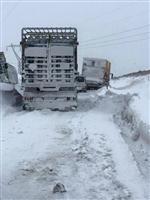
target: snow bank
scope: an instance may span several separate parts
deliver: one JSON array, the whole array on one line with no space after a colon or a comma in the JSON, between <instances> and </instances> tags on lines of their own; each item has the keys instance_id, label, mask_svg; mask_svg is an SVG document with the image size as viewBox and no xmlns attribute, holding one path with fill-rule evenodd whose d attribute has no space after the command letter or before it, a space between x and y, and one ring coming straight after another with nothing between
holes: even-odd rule
<instances>
[{"instance_id":1,"label":"snow bank","mask_svg":"<svg viewBox=\"0 0 150 200\"><path fill-rule=\"evenodd\" d=\"M144 122L150 125L150 121L149 117L150 109L149 104L150 106L150 100L149 96L150 92L150 75L146 75L146 76L139 77L121 78L118 80L112 80L110 84L111 86L111 91L116 93L119 94L126 94L128 93L133 94L137 94L134 98L134 102L133 100L130 106L137 114L141 119Z\"/></svg>"},{"instance_id":2,"label":"snow bank","mask_svg":"<svg viewBox=\"0 0 150 200\"><path fill-rule=\"evenodd\" d=\"M114 115L114 119L115 123L119 126L122 132L123 137L129 146L130 149L134 156L140 170L147 180L149 179L150 164L150 147L149 149L150 141L150 134L149 129L150 131L149 116L149 105L150 80L150 76L148 75L143 77L138 77L122 78L118 80L111 81L111 88L107 94L111 94L111 98L114 102L114 97L118 98L117 107L111 111ZM108 107L107 102L109 102L108 97L104 102L107 103L104 105ZM120 102L118 101L121 97ZM113 107L115 105L113 102Z\"/></svg>"}]
</instances>

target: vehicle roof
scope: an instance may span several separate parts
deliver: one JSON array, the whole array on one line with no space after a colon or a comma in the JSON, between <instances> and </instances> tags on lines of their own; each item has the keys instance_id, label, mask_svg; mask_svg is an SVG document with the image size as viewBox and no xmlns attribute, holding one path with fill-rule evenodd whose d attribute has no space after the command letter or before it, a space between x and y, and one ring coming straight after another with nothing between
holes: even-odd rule
<instances>
[{"instance_id":1,"label":"vehicle roof","mask_svg":"<svg viewBox=\"0 0 150 200\"><path fill-rule=\"evenodd\" d=\"M94 61L94 60L99 61L109 61L107 59L101 58L93 58L89 57L85 57L84 56L83 61L85 60L89 60Z\"/></svg>"}]
</instances>

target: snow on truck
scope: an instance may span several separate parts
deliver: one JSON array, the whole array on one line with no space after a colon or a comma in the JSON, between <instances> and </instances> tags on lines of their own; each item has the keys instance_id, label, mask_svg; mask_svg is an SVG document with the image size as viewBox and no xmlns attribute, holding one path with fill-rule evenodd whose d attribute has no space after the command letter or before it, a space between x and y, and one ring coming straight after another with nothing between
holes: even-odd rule
<instances>
[{"instance_id":1,"label":"snow on truck","mask_svg":"<svg viewBox=\"0 0 150 200\"><path fill-rule=\"evenodd\" d=\"M24 90L23 95L23 108L31 110L34 109L41 109L48 108L54 110L68 110L73 109L77 107L77 93L75 79L75 74L78 68L77 59L77 47L78 43L77 38L77 32L76 28L72 28L68 27L69 28L22 28L22 39L21 43L22 49L22 86Z\"/></svg>"},{"instance_id":2,"label":"snow on truck","mask_svg":"<svg viewBox=\"0 0 150 200\"><path fill-rule=\"evenodd\" d=\"M110 72L111 64L108 60L104 59L92 58L83 58L82 75L85 76L87 87L87 89L97 89L105 85L108 86L109 84L110 76Z\"/></svg>"}]
</instances>

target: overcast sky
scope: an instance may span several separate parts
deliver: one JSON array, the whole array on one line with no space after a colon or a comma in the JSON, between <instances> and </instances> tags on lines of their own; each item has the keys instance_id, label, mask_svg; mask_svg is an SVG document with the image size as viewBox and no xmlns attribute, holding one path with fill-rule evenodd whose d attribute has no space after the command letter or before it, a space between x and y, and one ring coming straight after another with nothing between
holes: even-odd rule
<instances>
[{"instance_id":1,"label":"overcast sky","mask_svg":"<svg viewBox=\"0 0 150 200\"><path fill-rule=\"evenodd\" d=\"M78 39L79 43L78 52L78 58L79 68L81 71L83 57L91 57L106 58L112 62L112 72L116 75L142 69L146 69L149 67L148 52L149 23L148 8L148 2L140 1L142 2L135 2L131 1L125 2L118 1L114 2L108 2L104 1L98 2L70 2L63 2L25 1L3 1L1 4L1 43L2 50L6 52L7 60L12 64L16 65L16 61L11 49L6 50L6 46L12 43L19 44L21 37L21 28L24 27L36 26L43 27L57 27L61 26L63 27L72 26L78 28Z\"/></svg>"}]
</instances>

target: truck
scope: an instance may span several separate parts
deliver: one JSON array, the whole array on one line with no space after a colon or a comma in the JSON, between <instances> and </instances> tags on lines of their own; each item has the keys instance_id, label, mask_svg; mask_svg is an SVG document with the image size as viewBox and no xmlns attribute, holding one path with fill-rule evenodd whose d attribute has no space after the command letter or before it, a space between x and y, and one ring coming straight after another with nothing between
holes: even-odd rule
<instances>
[{"instance_id":1,"label":"truck","mask_svg":"<svg viewBox=\"0 0 150 200\"><path fill-rule=\"evenodd\" d=\"M89 58L85 57L87 58L83 58L82 75L85 76L87 87L87 89L97 89L104 86L108 87L110 78L110 73L111 63L106 59L93 58Z\"/></svg>"},{"instance_id":2,"label":"truck","mask_svg":"<svg viewBox=\"0 0 150 200\"><path fill-rule=\"evenodd\" d=\"M73 27L50 27L46 28L42 27L28 27L22 29L22 38L20 43L22 52L22 71L21 69L22 77L23 99L23 109L31 110L36 109L45 109L47 108L53 110L72 110L77 108L77 92L75 80L75 74L78 70L77 55L77 47L78 43L77 38L77 29Z\"/></svg>"},{"instance_id":3,"label":"truck","mask_svg":"<svg viewBox=\"0 0 150 200\"><path fill-rule=\"evenodd\" d=\"M13 66L6 62L6 58L4 52L0 52L0 83L5 83L14 85L18 83L18 78L17 71L14 66Z\"/></svg>"}]
</instances>

